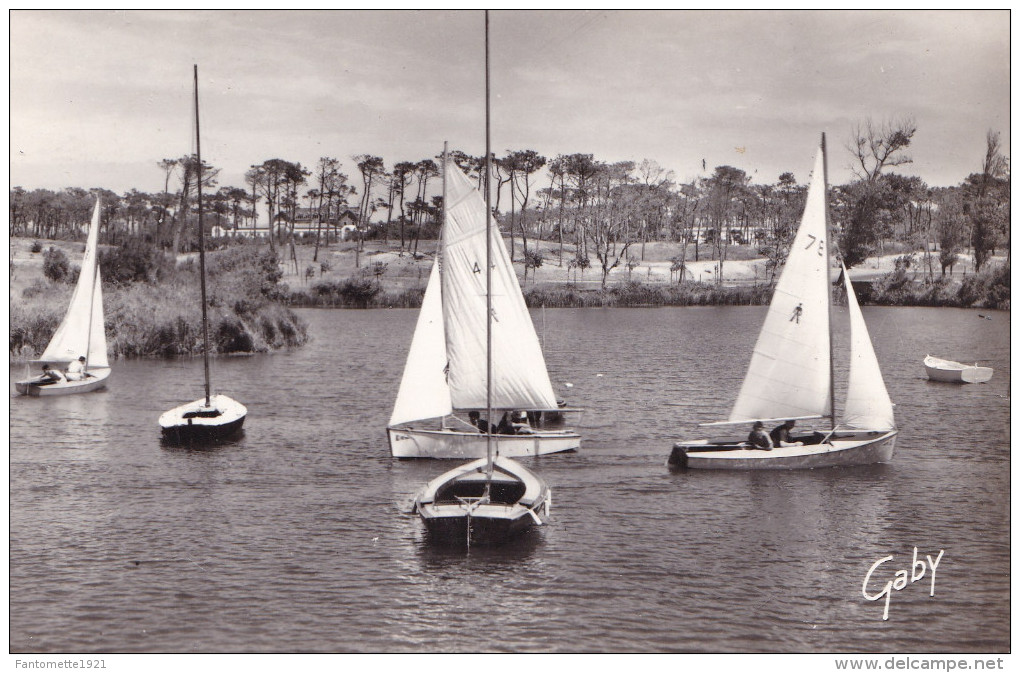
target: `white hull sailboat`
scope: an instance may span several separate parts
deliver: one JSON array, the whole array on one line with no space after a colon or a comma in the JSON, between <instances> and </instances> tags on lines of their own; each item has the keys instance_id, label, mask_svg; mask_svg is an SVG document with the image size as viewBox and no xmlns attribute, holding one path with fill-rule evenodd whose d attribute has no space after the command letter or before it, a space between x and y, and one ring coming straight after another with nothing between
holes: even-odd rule
<instances>
[{"instance_id":1,"label":"white hull sailboat","mask_svg":"<svg viewBox=\"0 0 1020 673\"><path fill-rule=\"evenodd\" d=\"M484 409L490 422L496 408L529 409L554 408L551 386L538 342L509 260L490 212L491 156L489 126L489 53L488 10L485 14L486 114L485 195L484 201L459 169L452 169L444 147L444 224L440 259L432 274L429 290L441 289L442 297L425 297L444 309L437 314L422 310L418 325L429 338L419 341L416 333L407 369L419 372L411 357L424 352L426 361L441 368L436 372L425 370L428 386L443 393L426 412L431 415L448 415L453 408ZM502 544L529 528L547 523L552 491L539 476L500 452L490 424L483 434L476 431L469 441L448 442L449 450L467 451L484 445L486 456L443 474L429 482L415 500L415 507L425 527L428 541L444 544ZM422 408L420 397L403 395L412 384L406 370L394 412L395 421L402 421L408 406ZM446 372L438 360L441 351L433 340L437 330L431 321L440 319L445 328ZM542 437L532 437L533 446L541 446Z\"/></svg>"},{"instance_id":2,"label":"white hull sailboat","mask_svg":"<svg viewBox=\"0 0 1020 673\"><path fill-rule=\"evenodd\" d=\"M204 231L202 193L202 164L200 146L198 96L197 64L194 69L195 85L195 113L198 225L201 301L202 314L205 397L174 408L162 414L158 420L164 440L173 444L189 445L210 443L230 439L242 429L247 413L246 406L223 394L211 395L209 356L209 344L205 268Z\"/></svg>"},{"instance_id":3,"label":"white hull sailboat","mask_svg":"<svg viewBox=\"0 0 1020 673\"><path fill-rule=\"evenodd\" d=\"M933 381L960 383L983 383L989 381L993 374L993 368L975 365L968 365L927 355L924 360L924 364L928 378Z\"/></svg>"},{"instance_id":4,"label":"white hull sailboat","mask_svg":"<svg viewBox=\"0 0 1020 673\"><path fill-rule=\"evenodd\" d=\"M387 434L392 456L399 458L430 458L453 459L485 457L488 441L485 434L466 420L471 410L487 413L485 380L487 351L486 330L486 207L484 199L464 173L452 161L444 160L444 221L440 249L429 278ZM493 225L489 239L492 249L492 346L493 426L503 413L529 412L533 419L565 413L557 403L539 341L498 228ZM575 430L535 423L528 434L493 434L499 455L510 457L534 456L580 449L580 436Z\"/></svg>"},{"instance_id":5,"label":"white hull sailboat","mask_svg":"<svg viewBox=\"0 0 1020 673\"><path fill-rule=\"evenodd\" d=\"M707 425L749 425L756 421L775 424L806 419L830 418L830 427L824 432L811 432L791 435L788 445L758 448L739 437L677 442L666 464L678 469L797 469L868 464L892 460L896 434L893 409L865 323L846 269L841 270L847 298L851 342L847 394L841 424L835 425L831 315L832 311L824 139L817 157L802 219L757 341L746 376L728 420Z\"/></svg>"},{"instance_id":6,"label":"white hull sailboat","mask_svg":"<svg viewBox=\"0 0 1020 673\"><path fill-rule=\"evenodd\" d=\"M43 376L17 381L14 386L19 394L30 396L57 396L89 392L104 387L111 373L108 361L100 270L98 262L98 236L100 225L101 204L97 197L90 225L78 279L67 312L40 358L28 365L49 365L63 370L81 357L86 358L80 379L54 382Z\"/></svg>"}]
</instances>

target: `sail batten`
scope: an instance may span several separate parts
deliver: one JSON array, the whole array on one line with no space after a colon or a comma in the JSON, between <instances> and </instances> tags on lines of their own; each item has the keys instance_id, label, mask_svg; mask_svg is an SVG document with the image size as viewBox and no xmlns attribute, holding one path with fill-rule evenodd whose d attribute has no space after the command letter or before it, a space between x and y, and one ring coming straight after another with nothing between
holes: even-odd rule
<instances>
[{"instance_id":1,"label":"sail batten","mask_svg":"<svg viewBox=\"0 0 1020 673\"><path fill-rule=\"evenodd\" d=\"M865 321L847 272L844 266L842 271L847 297L851 336L850 361L847 395L842 424L855 429L882 430L891 430L895 428L893 405L887 391Z\"/></svg>"},{"instance_id":2,"label":"sail batten","mask_svg":"<svg viewBox=\"0 0 1020 673\"><path fill-rule=\"evenodd\" d=\"M774 293L742 386L729 418L732 423L741 419L828 416L832 413L829 399L830 385L829 313L828 306L829 272L826 254L825 192L823 156L820 150L816 159L802 220Z\"/></svg>"},{"instance_id":3,"label":"sail batten","mask_svg":"<svg viewBox=\"0 0 1020 673\"><path fill-rule=\"evenodd\" d=\"M104 322L101 282L97 257L101 204L97 197L88 233L78 279L65 315L38 361L54 363L66 363L76 360L81 356L86 356L88 367L108 367Z\"/></svg>"}]
</instances>

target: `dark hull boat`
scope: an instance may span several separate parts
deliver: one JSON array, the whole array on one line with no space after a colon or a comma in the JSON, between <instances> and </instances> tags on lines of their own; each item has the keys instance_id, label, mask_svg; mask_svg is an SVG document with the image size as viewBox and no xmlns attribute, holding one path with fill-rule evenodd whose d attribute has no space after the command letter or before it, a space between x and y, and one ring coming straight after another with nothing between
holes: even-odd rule
<instances>
[{"instance_id":1,"label":"dark hull boat","mask_svg":"<svg viewBox=\"0 0 1020 673\"><path fill-rule=\"evenodd\" d=\"M491 462L491 474L487 468L489 461L484 458L468 463L441 475L427 484L415 499L415 508L424 523L429 541L443 544L500 545L530 527L547 523L551 507L551 491L542 479L519 463L506 457L496 457Z\"/></svg>"},{"instance_id":2,"label":"dark hull boat","mask_svg":"<svg viewBox=\"0 0 1020 673\"><path fill-rule=\"evenodd\" d=\"M489 130L489 52L488 11L485 18L486 106L486 156L484 201L460 170L452 167L444 149L444 220L441 270L444 316L449 319L443 339L439 319L429 319L425 305L418 323L432 323L417 331L408 361L415 367L420 352L431 366L417 380L426 380L432 398L427 410L421 397L414 399L415 413L404 415L405 398L399 393L390 428L401 422L449 414L453 408L485 409L488 422L484 433L473 434L469 443L480 450L484 444L485 456L444 473L428 483L415 499L415 508L425 526L428 542L469 546L504 544L530 527L543 525L548 521L551 495L549 487L540 477L509 457L498 455L498 443L492 434L495 409L556 409L557 405L534 330L510 262L491 213L491 148ZM493 354L519 353L509 363ZM558 450L576 449L580 439L573 433L575 444ZM537 437L531 441L537 455L541 440ZM444 343L453 346L444 352L438 347ZM425 350L421 332L431 346ZM403 385L412 371L405 370ZM433 306L441 303L429 296ZM499 315L498 329L493 316Z\"/></svg>"},{"instance_id":3,"label":"dark hull boat","mask_svg":"<svg viewBox=\"0 0 1020 673\"><path fill-rule=\"evenodd\" d=\"M242 429L246 417L247 409L240 403L225 395L212 395L207 405L205 398L174 408L160 416L159 421L163 438L172 444L188 444L213 442L231 439Z\"/></svg>"},{"instance_id":4,"label":"dark hull boat","mask_svg":"<svg viewBox=\"0 0 1020 673\"><path fill-rule=\"evenodd\" d=\"M170 443L185 445L212 443L232 438L240 431L246 418L247 410L244 405L225 395L211 393L209 358L210 348L206 288L202 185L202 165L199 126L198 87L197 64L194 69L195 85L195 125L197 178L196 183L198 214L198 230L203 346L204 378L205 394L203 398L174 408L162 414L158 419L164 440Z\"/></svg>"}]
</instances>

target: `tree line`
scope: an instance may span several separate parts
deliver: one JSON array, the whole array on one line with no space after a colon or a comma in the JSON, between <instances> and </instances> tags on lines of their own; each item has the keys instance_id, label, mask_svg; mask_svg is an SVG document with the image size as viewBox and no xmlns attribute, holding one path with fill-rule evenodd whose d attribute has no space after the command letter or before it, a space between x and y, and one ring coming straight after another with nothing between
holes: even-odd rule
<instances>
[{"instance_id":1,"label":"tree line","mask_svg":"<svg viewBox=\"0 0 1020 673\"><path fill-rule=\"evenodd\" d=\"M666 240L680 243L671 268L681 284L690 260L717 259L719 283L732 245L751 245L767 259L767 270L773 275L782 263L801 214L807 188L787 171L774 184L753 184L745 170L727 164L683 183L653 160L606 162L583 152L547 158L532 150L508 150L504 156L492 155L495 212L516 256L518 237L526 275L545 261L536 241L544 241L559 265L583 270L597 265L604 286L611 270L643 260L648 242ZM920 178L891 171L912 162L907 150L918 128L912 119L876 122L868 118L855 127L845 147L854 161L855 180L830 189L830 208L839 254L848 268L888 249L921 253L920 266L930 280L951 270L965 251L973 255L975 271L980 271L997 248L1009 248L1009 160L1002 154L998 132L988 131L981 167L956 187L929 187ZM352 157L355 179L343 172L340 159L322 156L312 169L277 157L249 167L242 186L218 186L219 169L205 164L201 170L206 226L238 231L268 230L267 244L285 260L293 249L299 215L314 225L315 255L337 235L342 215L352 222L359 254L367 238L398 242L401 253L419 254L419 242L437 237L442 209L440 170L442 156L393 163L388 169L382 157L364 154ZM193 249L198 167L194 155L157 162L164 178L161 192L116 194L104 189L25 190L15 186L10 193L10 234L56 239L80 236L97 194L103 198L104 243L115 244L137 237L171 254ZM485 159L454 150L447 156L482 186ZM260 205L270 222L258 223Z\"/></svg>"}]
</instances>

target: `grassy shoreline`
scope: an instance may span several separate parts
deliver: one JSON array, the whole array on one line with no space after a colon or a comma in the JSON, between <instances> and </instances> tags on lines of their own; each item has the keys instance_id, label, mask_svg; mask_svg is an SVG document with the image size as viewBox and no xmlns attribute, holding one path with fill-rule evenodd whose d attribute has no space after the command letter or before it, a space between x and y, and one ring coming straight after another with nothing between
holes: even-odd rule
<instances>
[{"instance_id":1,"label":"grassy shoreline","mask_svg":"<svg viewBox=\"0 0 1020 673\"><path fill-rule=\"evenodd\" d=\"M211 253L209 261L210 337L214 354L267 352L301 346L308 340L307 327L291 308L420 308L433 256L404 254L377 242L358 255L352 244L320 251L318 266L312 263L313 248L307 245L297 246L296 261L285 262L273 256L265 245L247 243ZM196 256L182 254L175 265L151 251L128 253L114 249L103 272L107 336L110 357L178 357L202 354L202 340ZM717 284L707 268L682 283L667 280L668 264L659 258L675 252L667 247L651 245L643 267L612 273L604 289L593 272L579 275L549 263L520 284L529 307L580 308L739 305L767 305L774 288L755 267L756 259L727 262L725 283ZM876 262L865 278L853 277L861 304L1010 310L1009 264L1000 262L977 274L956 274L925 283L923 274L902 268L887 271ZM44 276L41 251L32 252L32 239L12 239L9 354L12 364L37 357L55 331L69 302L72 286L68 281L52 281ZM81 243L46 241L43 250L53 246L63 250L74 266L81 253ZM133 277L124 278L124 268L138 269Z\"/></svg>"},{"instance_id":2,"label":"grassy shoreline","mask_svg":"<svg viewBox=\"0 0 1020 673\"><path fill-rule=\"evenodd\" d=\"M525 301L530 308L579 308L754 305L768 305L771 300L774 286L765 284L723 286L689 281L681 285L646 284L640 281L631 281L605 288L592 289L570 283L522 288ZM862 305L959 308L1010 309L1009 267L997 267L986 272L972 275L963 281L937 279L933 284L912 279L901 272L892 272L873 281L856 281L855 288ZM292 308L328 308L351 309L386 308L420 308L425 288L389 289L383 284L356 277L344 281L313 284L309 289L286 292L281 299Z\"/></svg>"},{"instance_id":3,"label":"grassy shoreline","mask_svg":"<svg viewBox=\"0 0 1020 673\"><path fill-rule=\"evenodd\" d=\"M168 358L199 355L204 351L197 265L186 259L181 265L167 264L152 281L130 280L106 281L117 276L117 269L103 268L104 308L108 353L110 360L125 357L151 357ZM238 354L267 352L300 346L308 340L307 324L279 300L275 262L253 247L210 255L208 279L210 351L215 354ZM65 281L54 281L45 277L40 262L36 271L28 263L12 270L9 342L9 360L11 364L28 361L40 355L64 316L73 290L72 278Z\"/></svg>"}]
</instances>

